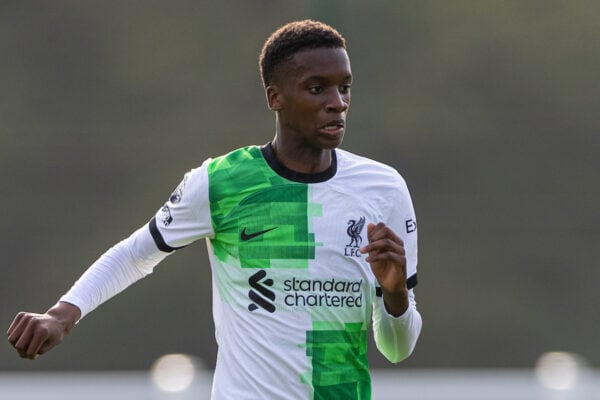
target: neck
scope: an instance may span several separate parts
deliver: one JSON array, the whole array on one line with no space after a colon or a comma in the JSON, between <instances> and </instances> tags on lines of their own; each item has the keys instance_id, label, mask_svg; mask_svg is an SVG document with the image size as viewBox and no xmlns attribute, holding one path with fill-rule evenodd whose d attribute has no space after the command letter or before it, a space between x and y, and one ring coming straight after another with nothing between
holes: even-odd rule
<instances>
[{"instance_id":1,"label":"neck","mask_svg":"<svg viewBox=\"0 0 600 400\"><path fill-rule=\"evenodd\" d=\"M261 151L265 160L272 170L280 176L291 181L302 183L319 183L327 181L335 176L337 169L337 154L333 149L331 152L331 156L332 160L329 168L319 173L304 173L293 170L282 164L278 159L274 151L272 144L270 143L262 147Z\"/></svg>"},{"instance_id":2,"label":"neck","mask_svg":"<svg viewBox=\"0 0 600 400\"><path fill-rule=\"evenodd\" d=\"M271 143L271 146L279 162L289 169L297 172L309 174L320 173L328 169L332 163L332 149L326 149L311 148L299 143L290 143L281 139L277 134Z\"/></svg>"}]
</instances>

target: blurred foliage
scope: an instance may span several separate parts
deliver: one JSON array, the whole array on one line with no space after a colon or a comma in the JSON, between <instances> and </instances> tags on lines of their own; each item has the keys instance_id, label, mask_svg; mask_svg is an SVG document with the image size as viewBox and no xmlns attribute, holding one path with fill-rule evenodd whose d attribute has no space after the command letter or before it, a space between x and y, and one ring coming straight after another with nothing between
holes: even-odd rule
<instances>
[{"instance_id":1,"label":"blurred foliage","mask_svg":"<svg viewBox=\"0 0 600 400\"><path fill-rule=\"evenodd\" d=\"M600 274L594 250L600 239L599 135L600 3L592 0L421 1L166 1L40 2L7 0L0 2L0 173L4 214L0 224L3 265L1 323L7 327L18 310L45 311L103 251L147 221L162 204L185 172L207 158L247 144L263 144L274 135L274 121L266 106L257 68L257 56L267 35L284 22L310 17L334 24L347 38L355 79L352 109L344 148L391 164L406 176L420 221L420 283L415 292L425 325L417 350L402 368L471 367L528 367L546 350L563 350L579 353L594 365L600 364L597 282ZM151 275L86 317L62 346L33 363L18 359L8 344L0 347L0 369L145 369L164 352L196 353L212 366L216 352L211 313L211 278L205 248L200 242L170 257ZM388 366L371 346L372 365Z\"/></svg>"}]
</instances>

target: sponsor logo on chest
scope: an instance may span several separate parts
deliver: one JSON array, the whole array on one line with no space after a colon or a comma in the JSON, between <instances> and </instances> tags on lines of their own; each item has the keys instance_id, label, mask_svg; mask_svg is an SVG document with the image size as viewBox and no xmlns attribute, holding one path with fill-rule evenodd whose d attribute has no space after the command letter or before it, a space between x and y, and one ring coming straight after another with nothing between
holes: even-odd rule
<instances>
[{"instance_id":1,"label":"sponsor logo on chest","mask_svg":"<svg viewBox=\"0 0 600 400\"><path fill-rule=\"evenodd\" d=\"M315 278L297 277L292 274L280 279L274 279L267 275L274 276L267 270L261 269L251 275L247 282L249 286L248 297L250 301L247 307L249 311L254 312L265 311L269 313L276 313L276 298L286 307L295 307L362 308L364 303L364 283L362 279ZM345 227L337 227L340 237L343 237L343 248L338 250L343 252L343 256L356 259L362 257L360 249L366 239L363 234L366 218L360 215L347 220ZM240 241L245 242L250 241L278 228L276 227L254 230L244 227L240 233Z\"/></svg>"},{"instance_id":2,"label":"sponsor logo on chest","mask_svg":"<svg viewBox=\"0 0 600 400\"><path fill-rule=\"evenodd\" d=\"M294 307L362 308L363 304L363 280L346 280L337 278L317 279L306 279L293 276L281 280L282 287L277 295L273 289L274 280L268 277L266 270L260 270L249 277L248 283L251 288L248 292L249 303L247 309L252 312L261 309L271 313L276 311L275 301L277 296L281 296L285 306Z\"/></svg>"}]
</instances>

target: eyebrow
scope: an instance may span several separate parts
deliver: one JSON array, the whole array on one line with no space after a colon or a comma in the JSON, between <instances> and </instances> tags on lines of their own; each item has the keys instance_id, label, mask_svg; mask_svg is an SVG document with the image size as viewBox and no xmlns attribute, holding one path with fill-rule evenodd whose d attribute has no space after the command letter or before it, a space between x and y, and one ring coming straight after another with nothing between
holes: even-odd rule
<instances>
[{"instance_id":1,"label":"eyebrow","mask_svg":"<svg viewBox=\"0 0 600 400\"><path fill-rule=\"evenodd\" d=\"M323 75L309 75L311 76L303 77L300 82L305 82L313 80L316 81L328 81L332 80L328 77ZM350 74L345 76L345 77L341 80L345 82L354 80L352 74Z\"/></svg>"}]
</instances>

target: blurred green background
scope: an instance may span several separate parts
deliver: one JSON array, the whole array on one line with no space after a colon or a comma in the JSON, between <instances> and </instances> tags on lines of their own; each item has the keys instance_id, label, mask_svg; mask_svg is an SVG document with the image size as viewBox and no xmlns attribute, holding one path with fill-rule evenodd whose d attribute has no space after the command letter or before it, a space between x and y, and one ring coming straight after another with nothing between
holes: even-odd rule
<instances>
[{"instance_id":1,"label":"blurred green background","mask_svg":"<svg viewBox=\"0 0 600 400\"><path fill-rule=\"evenodd\" d=\"M0 324L6 328L19 310L44 312L101 253L151 218L186 172L206 159L244 145L265 143L274 135L274 117L266 106L256 61L265 38L284 22L311 17L334 25L347 39L355 79L349 124L343 148L393 165L407 178L419 220L420 240L419 285L415 292L425 325L415 353L400 368L531 367L544 351L559 350L579 353L594 366L600 365L599 264L594 252L600 243L600 116L600 2L591 0L459 1L60 1L45 2L6 0L0 2L0 184L3 216L0 220L2 263ZM7 342L0 349L0 370L146 369L161 354L176 352L194 353L212 367L216 353L212 320L210 272L203 241L169 257L149 276L84 318L62 346L34 362L19 359ZM372 365L389 366L371 345Z\"/></svg>"}]
</instances>

